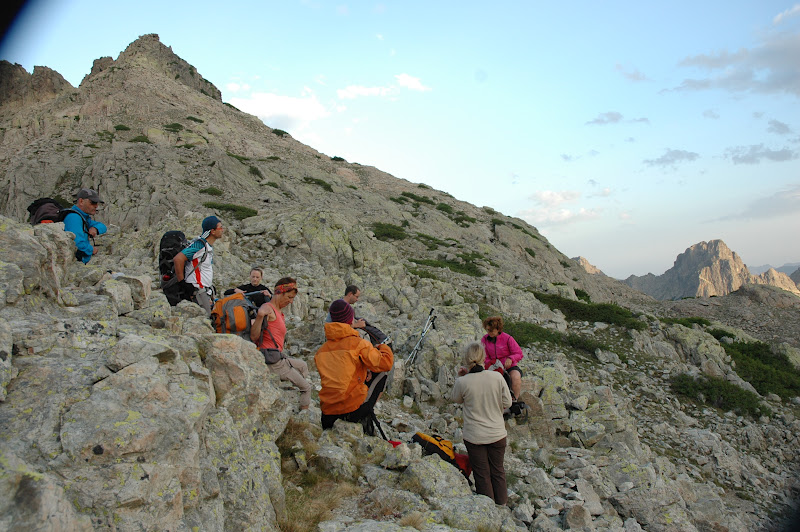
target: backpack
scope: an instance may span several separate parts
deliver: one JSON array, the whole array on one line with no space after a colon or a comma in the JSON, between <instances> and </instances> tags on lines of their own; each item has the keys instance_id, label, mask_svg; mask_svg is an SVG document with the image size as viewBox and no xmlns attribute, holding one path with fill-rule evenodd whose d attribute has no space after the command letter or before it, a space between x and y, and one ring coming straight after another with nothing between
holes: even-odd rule
<instances>
[{"instance_id":1,"label":"backpack","mask_svg":"<svg viewBox=\"0 0 800 532\"><path fill-rule=\"evenodd\" d=\"M250 340L251 320L254 316L255 312L255 307L252 302L239 292L234 294L220 299L215 302L211 312L211 317L212 325L217 333L226 334L236 334L247 340Z\"/></svg>"},{"instance_id":2,"label":"backpack","mask_svg":"<svg viewBox=\"0 0 800 532\"><path fill-rule=\"evenodd\" d=\"M41 223L47 223L62 222L67 213L70 209L63 206L56 200L48 197L44 197L35 200L26 208L29 213L29 222L33 225Z\"/></svg>"},{"instance_id":3,"label":"backpack","mask_svg":"<svg viewBox=\"0 0 800 532\"><path fill-rule=\"evenodd\" d=\"M190 300L192 295L187 293L184 286L178 283L174 267L174 257L183 250L193 243L195 240L187 241L185 234L181 231L173 230L164 233L160 241L159 248L158 264L162 290L171 306L175 306L182 300ZM200 261L205 260L205 254Z\"/></svg>"},{"instance_id":4,"label":"backpack","mask_svg":"<svg viewBox=\"0 0 800 532\"><path fill-rule=\"evenodd\" d=\"M472 469L469 462L468 455L454 452L452 441L446 440L440 436L436 435L430 435L418 432L412 438L412 442L417 443L422 447L423 454L427 455L436 454L445 461L458 468L461 473L469 480Z\"/></svg>"}]
</instances>

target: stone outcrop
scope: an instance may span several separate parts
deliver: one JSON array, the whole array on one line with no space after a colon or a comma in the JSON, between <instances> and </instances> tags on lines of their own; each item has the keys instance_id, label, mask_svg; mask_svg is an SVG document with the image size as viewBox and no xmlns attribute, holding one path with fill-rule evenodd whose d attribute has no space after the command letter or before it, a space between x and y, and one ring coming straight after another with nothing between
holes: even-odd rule
<instances>
[{"instance_id":1,"label":"stone outcrop","mask_svg":"<svg viewBox=\"0 0 800 532\"><path fill-rule=\"evenodd\" d=\"M774 414L757 419L725 412L671 393L670 378L676 375L717 376L751 392L720 343L701 328L661 322L656 315L698 316L674 302L659 302L603 275L592 274L554 249L536 229L517 219L459 201L443 192L397 179L374 168L332 160L203 93L204 84L189 84L190 73L154 36L144 36L115 60L101 57L78 89L29 106L0 105L0 420L0 528L83 530L273 530L300 525L293 503L324 496L328 488L302 484L303 479L328 478L331 486L349 486L316 530L606 530L778 530L781 514L797 494L799 398L758 397ZM392 335L396 357L392 383L377 407L384 431L400 446L363 435L361 426L338 422L334 430L321 432L316 399L307 413L297 412L297 392L270 374L254 346L238 337L214 334L200 308L188 301L171 308L158 288L156 260L159 235L171 228L197 235L202 218L213 211L225 221L226 235L215 244L215 284L222 289L242 283L253 264L263 267L268 285L288 274L297 278L302 291L287 310L287 353L308 361L315 390L320 384L312 356L324 339L321 325L328 304L353 282L363 290L356 312ZM474 493L458 471L409 442L416 431L446 435L464 453L460 407L448 402L462 346L480 336L480 316L487 312L539 327L548 334L603 347L589 350L544 340L525 344L523 399L530 407L528 424L509 419L506 464L511 498L505 509ZM720 312L715 318L735 339L765 338L790 359L799 361L800 336L768 337L783 322L800 323L794 296L770 286L746 285L728 296L686 301ZM108 201L97 216L109 226L88 266L73 260L74 243L61 224L26 226L26 203L38 196L68 196L79 186L97 187ZM596 302L612 302L633 309L638 328L572 320L537 299L536 292L577 300L576 292ZM415 362L405 362L432 307L438 318Z\"/></svg>"},{"instance_id":2,"label":"stone outcrop","mask_svg":"<svg viewBox=\"0 0 800 532\"><path fill-rule=\"evenodd\" d=\"M574 257L572 260L576 261L579 265L581 267L588 273L594 275L601 274L605 275L600 269L590 263L585 257L580 256L578 257Z\"/></svg>"},{"instance_id":3,"label":"stone outcrop","mask_svg":"<svg viewBox=\"0 0 800 532\"><path fill-rule=\"evenodd\" d=\"M660 276L649 274L642 276L631 276L623 281L628 285L661 300L670 300L688 297L707 297L724 295L732 292L747 284L760 284L778 287L800 296L800 289L787 275L772 269L757 276L751 275L741 258L720 240L714 240L707 242L701 242L690 247L676 258L673 267Z\"/></svg>"},{"instance_id":4,"label":"stone outcrop","mask_svg":"<svg viewBox=\"0 0 800 532\"><path fill-rule=\"evenodd\" d=\"M0 106L8 108L16 108L50 100L67 91L74 91L74 87L58 73L46 67L36 65L32 74L28 74L20 64L12 64L4 60L0 60Z\"/></svg>"}]
</instances>

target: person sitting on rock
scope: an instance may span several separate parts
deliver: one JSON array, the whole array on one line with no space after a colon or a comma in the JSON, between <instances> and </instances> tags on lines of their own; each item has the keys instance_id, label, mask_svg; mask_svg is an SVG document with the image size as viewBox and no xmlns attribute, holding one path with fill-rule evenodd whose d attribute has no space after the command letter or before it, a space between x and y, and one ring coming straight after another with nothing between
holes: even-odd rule
<instances>
[{"instance_id":1,"label":"person sitting on rock","mask_svg":"<svg viewBox=\"0 0 800 532\"><path fill-rule=\"evenodd\" d=\"M76 259L88 264L92 257L97 251L94 245L94 238L107 232L106 226L102 223L91 219L96 213L100 203L105 203L94 189L81 188L78 192L76 202L64 218L64 230L75 234L75 244L77 249L75 253Z\"/></svg>"},{"instance_id":2,"label":"person sitting on rock","mask_svg":"<svg viewBox=\"0 0 800 532\"><path fill-rule=\"evenodd\" d=\"M317 352L314 359L321 379L321 389L319 393L320 407L322 411L321 422L323 430L332 428L337 419L363 424L366 434L374 436L374 406L386 384L387 372L392 368L394 359L391 348L384 344L373 346L367 339L362 339L353 327L354 311L351 305L341 298L333 302L330 307L331 322L325 324L326 341ZM372 372L371 379L367 380L368 372Z\"/></svg>"},{"instance_id":3,"label":"person sitting on rock","mask_svg":"<svg viewBox=\"0 0 800 532\"><path fill-rule=\"evenodd\" d=\"M290 277L284 277L276 282L272 299L261 305L251 326L250 339L256 343L264 358L268 368L283 380L293 383L300 391L300 409L305 410L309 408L311 395L311 386L308 381L309 373L307 363L300 359L287 357L284 353L284 343L287 330L282 309L291 304L298 293L297 281Z\"/></svg>"},{"instance_id":4,"label":"person sitting on rock","mask_svg":"<svg viewBox=\"0 0 800 532\"><path fill-rule=\"evenodd\" d=\"M513 337L507 333L503 332L503 319L499 316L485 318L482 324L487 333L481 340L486 353L484 367L489 370L496 362L500 363L510 379L510 386L514 399L518 400L520 396L522 372L518 366L523 357L522 349Z\"/></svg>"},{"instance_id":5,"label":"person sitting on rock","mask_svg":"<svg viewBox=\"0 0 800 532\"><path fill-rule=\"evenodd\" d=\"M263 270L257 267L252 267L249 277L250 283L241 285L236 288L226 290L224 294L226 297L235 293L250 294L249 298L256 308L260 308L268 299L272 297L272 293L269 288L262 284ZM254 294L252 292L262 292Z\"/></svg>"}]
</instances>

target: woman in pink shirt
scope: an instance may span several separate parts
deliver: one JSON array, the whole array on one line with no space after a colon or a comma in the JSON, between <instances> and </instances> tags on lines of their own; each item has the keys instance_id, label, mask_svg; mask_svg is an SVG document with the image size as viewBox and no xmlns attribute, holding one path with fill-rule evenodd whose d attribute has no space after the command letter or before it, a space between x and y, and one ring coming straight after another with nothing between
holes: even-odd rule
<instances>
[{"instance_id":1,"label":"woman in pink shirt","mask_svg":"<svg viewBox=\"0 0 800 532\"><path fill-rule=\"evenodd\" d=\"M523 356L522 350L513 337L503 331L503 319L498 316L483 319L483 327L487 332L481 340L486 352L484 366L487 370L498 361L508 374L511 380L511 390L514 400L518 400L521 390L521 381L522 373L518 366Z\"/></svg>"}]
</instances>

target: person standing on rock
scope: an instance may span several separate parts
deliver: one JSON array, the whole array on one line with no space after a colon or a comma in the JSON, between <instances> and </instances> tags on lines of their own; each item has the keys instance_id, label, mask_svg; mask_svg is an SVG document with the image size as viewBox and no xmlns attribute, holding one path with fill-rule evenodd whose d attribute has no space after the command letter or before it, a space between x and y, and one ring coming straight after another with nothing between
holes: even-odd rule
<instances>
[{"instance_id":1,"label":"person standing on rock","mask_svg":"<svg viewBox=\"0 0 800 532\"><path fill-rule=\"evenodd\" d=\"M222 223L217 217L212 215L205 218L202 223L202 234L185 249L175 255L173 259L176 277L179 283L185 281L189 286L189 290L192 294L192 300L200 306L210 315L214 298L213 279L213 244L223 235L224 229Z\"/></svg>"},{"instance_id":2,"label":"person standing on rock","mask_svg":"<svg viewBox=\"0 0 800 532\"><path fill-rule=\"evenodd\" d=\"M88 264L92 257L97 251L93 244L94 238L107 232L107 228L103 223L93 220L92 216L96 214L99 204L104 202L96 191L92 189L81 188L78 192L76 203L69 210L63 219L65 231L73 233L75 237L76 250L75 255L76 259Z\"/></svg>"},{"instance_id":3,"label":"person standing on rock","mask_svg":"<svg viewBox=\"0 0 800 532\"><path fill-rule=\"evenodd\" d=\"M523 359L522 349L513 337L503 331L503 319L499 316L485 318L482 324L487 333L480 339L486 352L486 356L483 368L488 369L497 362L501 364L511 380L511 391L516 400L520 398L522 373L517 364Z\"/></svg>"},{"instance_id":4,"label":"person standing on rock","mask_svg":"<svg viewBox=\"0 0 800 532\"><path fill-rule=\"evenodd\" d=\"M332 428L337 419L363 424L366 434L374 435L373 417L375 405L386 384L387 372L392 368L394 360L391 348L383 343L373 347L372 342L361 338L353 327L354 311L351 305L343 298L331 303L330 310L331 321L325 324L326 341L315 354L315 361L321 380L321 389L319 393L320 407L322 411L321 421L323 430Z\"/></svg>"},{"instance_id":5,"label":"person standing on rock","mask_svg":"<svg viewBox=\"0 0 800 532\"><path fill-rule=\"evenodd\" d=\"M474 341L466 347L463 354L463 366L460 370L451 394L451 399L455 402L463 405L463 436L475 480L476 493L492 498L496 504L506 505L508 497L504 466L504 459L507 435L503 413L505 409L511 406L512 401L509 389L503 377L498 372L485 370L483 364L486 354L482 344Z\"/></svg>"},{"instance_id":6,"label":"person standing on rock","mask_svg":"<svg viewBox=\"0 0 800 532\"><path fill-rule=\"evenodd\" d=\"M309 408L311 395L311 386L308 381L309 371L306 362L300 359L286 357L283 352L286 333L285 316L281 310L291 304L298 293L297 281L290 277L284 277L275 284L272 300L261 305L251 326L251 340L256 343L264 358L268 368L283 380L293 383L300 391L300 409L305 410Z\"/></svg>"}]
</instances>

